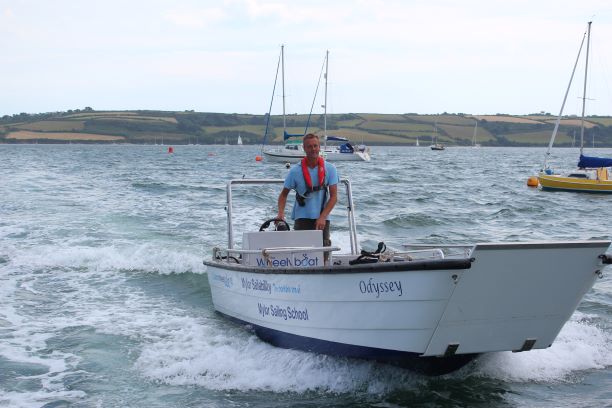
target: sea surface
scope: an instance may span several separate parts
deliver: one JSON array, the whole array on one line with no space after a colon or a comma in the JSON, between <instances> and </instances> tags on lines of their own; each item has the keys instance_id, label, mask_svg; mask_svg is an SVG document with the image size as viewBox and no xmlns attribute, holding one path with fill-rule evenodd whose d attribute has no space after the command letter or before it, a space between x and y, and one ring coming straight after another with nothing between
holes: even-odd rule
<instances>
[{"instance_id":1,"label":"sea surface","mask_svg":"<svg viewBox=\"0 0 612 408\"><path fill-rule=\"evenodd\" d=\"M612 407L612 268L607 267L549 349L518 353L505 352L486 355L457 372L441 377L425 377L397 367L274 348L214 312L203 259L209 258L213 245L226 245L225 182L232 178L283 178L287 171L283 163L257 163L258 146L175 146L172 155L164 145L64 145L0 145L0 406L5 407L354 407ZM544 148L451 148L437 153L426 147L374 147L370 163L337 163L341 175L352 181L360 245L372 251L380 240L393 248L405 243L468 243L488 241L608 239L612 236L612 195L543 192L526 186L526 180L542 166ZM236 237L274 216L278 187L238 190L235 195ZM349 250L342 200L332 214L332 240ZM577 163L577 149L556 149L554 165L569 168ZM593 153L612 156L612 149L600 149Z\"/></svg>"}]
</instances>

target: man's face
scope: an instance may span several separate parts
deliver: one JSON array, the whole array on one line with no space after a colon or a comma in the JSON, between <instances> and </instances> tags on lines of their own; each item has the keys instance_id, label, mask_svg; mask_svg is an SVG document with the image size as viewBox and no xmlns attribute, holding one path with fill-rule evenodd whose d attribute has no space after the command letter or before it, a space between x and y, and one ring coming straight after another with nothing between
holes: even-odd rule
<instances>
[{"instance_id":1,"label":"man's face","mask_svg":"<svg viewBox=\"0 0 612 408\"><path fill-rule=\"evenodd\" d=\"M304 141L303 146L305 151L308 158L319 158L320 148L319 140L316 138L309 138Z\"/></svg>"}]
</instances>

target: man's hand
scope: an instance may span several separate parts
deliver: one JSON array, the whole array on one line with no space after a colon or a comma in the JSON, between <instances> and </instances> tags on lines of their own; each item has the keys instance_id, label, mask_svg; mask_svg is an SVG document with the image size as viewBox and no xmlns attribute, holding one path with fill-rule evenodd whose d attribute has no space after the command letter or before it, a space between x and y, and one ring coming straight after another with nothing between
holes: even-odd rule
<instances>
[{"instance_id":1,"label":"man's hand","mask_svg":"<svg viewBox=\"0 0 612 408\"><path fill-rule=\"evenodd\" d=\"M320 216L316 221L315 224L315 228L318 230L324 230L326 224L326 220L325 217Z\"/></svg>"}]
</instances>

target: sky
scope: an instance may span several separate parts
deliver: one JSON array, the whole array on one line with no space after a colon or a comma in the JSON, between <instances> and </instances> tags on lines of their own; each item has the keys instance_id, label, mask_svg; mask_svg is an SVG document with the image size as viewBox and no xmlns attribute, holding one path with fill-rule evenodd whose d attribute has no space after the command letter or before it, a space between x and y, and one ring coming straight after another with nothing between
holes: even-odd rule
<instances>
[{"instance_id":1,"label":"sky","mask_svg":"<svg viewBox=\"0 0 612 408\"><path fill-rule=\"evenodd\" d=\"M285 50L285 104L287 113L323 113L323 82L314 98L325 54L329 50L327 113L404 113L529 114L543 111L558 114L588 21L593 21L586 115L612 115L612 0L510 0L410 0L360 1L300 0L286 1L264 0L121 0L90 1L86 0L0 0L0 115L64 111L91 107L96 110L156 110L264 114L270 110L281 44ZM584 64L580 63L563 113L580 114ZM272 104L272 114L282 114L282 91L279 77Z\"/></svg>"}]
</instances>

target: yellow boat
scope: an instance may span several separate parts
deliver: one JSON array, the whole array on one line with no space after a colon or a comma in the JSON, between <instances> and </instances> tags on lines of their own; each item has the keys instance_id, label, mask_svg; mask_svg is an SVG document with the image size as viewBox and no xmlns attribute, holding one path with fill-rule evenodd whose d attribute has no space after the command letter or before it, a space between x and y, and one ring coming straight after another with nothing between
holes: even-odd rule
<instances>
[{"instance_id":1,"label":"yellow boat","mask_svg":"<svg viewBox=\"0 0 612 408\"><path fill-rule=\"evenodd\" d=\"M549 143L544 162L544 168L537 177L539 184L543 190L567 191L578 192L603 193L612 193L612 180L609 179L608 172L608 167L612 167L612 159L606 158L583 156L584 138L584 124L587 82L591 22L589 22L587 30L584 35L572 73L568 87ZM578 164L578 169L564 175L556 174L548 167L547 163L559 126L567 98L580 56L585 37L587 41L585 65L584 86L582 100L581 130L580 137L581 142L580 147L580 158Z\"/></svg>"},{"instance_id":2,"label":"yellow boat","mask_svg":"<svg viewBox=\"0 0 612 408\"><path fill-rule=\"evenodd\" d=\"M540 185L543 190L573 191L578 192L605 193L612 193L612 181L608 177L607 167L594 169L580 169L565 175L539 173L538 178Z\"/></svg>"}]
</instances>

